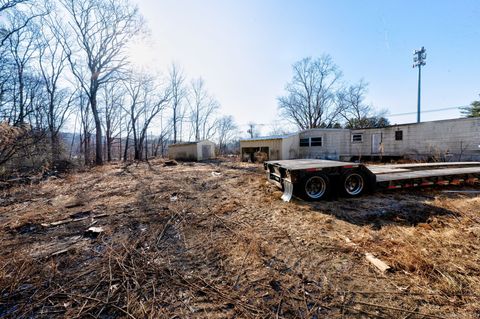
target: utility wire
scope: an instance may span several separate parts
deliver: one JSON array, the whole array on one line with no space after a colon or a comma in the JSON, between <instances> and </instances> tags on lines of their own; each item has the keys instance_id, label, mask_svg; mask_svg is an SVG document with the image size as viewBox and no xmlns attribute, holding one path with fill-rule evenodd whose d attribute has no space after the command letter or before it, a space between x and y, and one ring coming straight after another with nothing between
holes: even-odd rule
<instances>
[{"instance_id":1,"label":"utility wire","mask_svg":"<svg viewBox=\"0 0 480 319\"><path fill-rule=\"evenodd\" d=\"M450 107L442 108L426 110L421 111L421 113L427 113L443 111L449 110L458 109L469 106L467 105L463 106ZM406 115L410 115L417 114L417 112L408 112L404 113L392 114L388 114L385 116L389 117L402 116Z\"/></svg>"},{"instance_id":2,"label":"utility wire","mask_svg":"<svg viewBox=\"0 0 480 319\"><path fill-rule=\"evenodd\" d=\"M425 110L421 111L421 113L428 113L439 112L449 110L461 109L462 108L470 106L468 105L464 105L462 106L458 106L441 108ZM289 121L281 120L276 120L269 123L252 123L256 126L268 126L276 124L274 123L280 124L284 124ZM407 113L387 114L384 116L389 117L394 117L398 116L413 115L418 113L416 112L405 112ZM239 126L247 126L250 124L239 124Z\"/></svg>"}]
</instances>

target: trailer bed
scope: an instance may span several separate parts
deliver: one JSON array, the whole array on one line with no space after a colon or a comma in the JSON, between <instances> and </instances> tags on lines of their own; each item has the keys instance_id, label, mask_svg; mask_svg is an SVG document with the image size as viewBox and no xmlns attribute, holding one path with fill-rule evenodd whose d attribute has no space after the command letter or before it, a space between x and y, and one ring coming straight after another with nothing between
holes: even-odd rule
<instances>
[{"instance_id":1,"label":"trailer bed","mask_svg":"<svg viewBox=\"0 0 480 319\"><path fill-rule=\"evenodd\" d=\"M476 167L472 167L450 168L434 169L418 170L411 171L409 170L386 173L376 174L377 183L381 182L402 180L435 177L439 177L456 175L480 173L480 166ZM373 171L374 175L376 173Z\"/></svg>"},{"instance_id":2,"label":"trailer bed","mask_svg":"<svg viewBox=\"0 0 480 319\"><path fill-rule=\"evenodd\" d=\"M336 167L348 165L350 166L353 165L357 166L360 164L354 163L349 163L345 162L328 160L312 159L299 159L295 160L289 160L271 161L266 163L271 163L277 166L280 166L290 171L295 170L303 170L310 169Z\"/></svg>"},{"instance_id":3,"label":"trailer bed","mask_svg":"<svg viewBox=\"0 0 480 319\"><path fill-rule=\"evenodd\" d=\"M445 176L454 175L469 174L480 173L480 162L446 162L444 163L426 163L404 164L372 165L368 165L366 166L376 177L377 182L396 181L396 180L413 179Z\"/></svg>"},{"instance_id":4,"label":"trailer bed","mask_svg":"<svg viewBox=\"0 0 480 319\"><path fill-rule=\"evenodd\" d=\"M475 183L480 179L480 162L451 162L369 165L358 163L312 159L270 161L265 163L268 179L284 189L284 200L290 200L295 190L301 190L304 194L308 194L307 185L311 183L312 178L316 178L316 184L309 188L318 194L321 187L325 194L339 191L345 193L351 197L360 195L365 189L390 189L434 185L457 185L464 182ZM315 200L324 197L322 193L318 198L308 195L306 199ZM353 190L349 193L349 187ZM353 191L356 186L357 190Z\"/></svg>"}]
</instances>

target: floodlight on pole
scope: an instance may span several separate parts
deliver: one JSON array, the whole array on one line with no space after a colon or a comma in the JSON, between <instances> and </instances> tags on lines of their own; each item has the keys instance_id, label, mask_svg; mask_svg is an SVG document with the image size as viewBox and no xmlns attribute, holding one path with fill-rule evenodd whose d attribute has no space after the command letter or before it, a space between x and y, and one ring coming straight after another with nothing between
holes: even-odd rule
<instances>
[{"instance_id":1,"label":"floodlight on pole","mask_svg":"<svg viewBox=\"0 0 480 319\"><path fill-rule=\"evenodd\" d=\"M417 111L417 123L421 122L420 121L421 106L420 108L421 100L421 67L426 65L426 49L422 46L423 47L419 50L414 50L413 56L413 68L418 67L418 90Z\"/></svg>"}]
</instances>

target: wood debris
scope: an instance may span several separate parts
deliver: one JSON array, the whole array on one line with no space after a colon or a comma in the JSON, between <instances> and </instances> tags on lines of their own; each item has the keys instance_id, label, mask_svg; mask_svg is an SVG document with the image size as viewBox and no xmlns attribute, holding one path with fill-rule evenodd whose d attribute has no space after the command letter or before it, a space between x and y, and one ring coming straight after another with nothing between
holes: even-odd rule
<instances>
[{"instance_id":1,"label":"wood debris","mask_svg":"<svg viewBox=\"0 0 480 319\"><path fill-rule=\"evenodd\" d=\"M365 256L367 260L379 270L383 273L387 272L387 271L391 270L391 267L381 260L375 257L370 253L365 253Z\"/></svg>"}]
</instances>

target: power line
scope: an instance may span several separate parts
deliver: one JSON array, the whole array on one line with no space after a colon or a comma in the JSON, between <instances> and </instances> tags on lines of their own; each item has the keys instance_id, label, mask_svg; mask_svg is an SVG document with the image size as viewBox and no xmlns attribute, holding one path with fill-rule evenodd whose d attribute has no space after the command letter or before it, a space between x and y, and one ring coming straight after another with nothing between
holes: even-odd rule
<instances>
[{"instance_id":1,"label":"power line","mask_svg":"<svg viewBox=\"0 0 480 319\"><path fill-rule=\"evenodd\" d=\"M467 105L463 105L465 106L459 106L442 108L426 110L421 111L421 113L428 113L444 111L449 110L459 109L465 107L469 106ZM387 114L386 117L391 117L400 116L417 114L417 112L408 112L404 113L392 114Z\"/></svg>"},{"instance_id":2,"label":"power line","mask_svg":"<svg viewBox=\"0 0 480 319\"><path fill-rule=\"evenodd\" d=\"M460 109L466 107L468 107L468 105L464 105L460 106L456 106L450 107L440 108L425 110L421 111L421 113L429 113L445 111L450 110ZM269 123L253 123L257 126L268 126L277 124L278 125L284 124L288 123L288 121L282 120L275 120ZM384 116L389 117L404 116L417 114L417 112L407 112L405 113L387 114ZM249 124L242 123L238 125L241 126L248 126Z\"/></svg>"},{"instance_id":3,"label":"power line","mask_svg":"<svg viewBox=\"0 0 480 319\"><path fill-rule=\"evenodd\" d=\"M421 113L430 113L439 112L443 111L460 109L466 107L470 106L468 105L464 105L460 106L457 106L441 108L432 109L426 110L422 110ZM256 127L261 127L279 125L281 125L292 124L285 120L275 120L268 123L254 123ZM418 113L416 112L404 112L406 113L387 114L384 116L388 118L393 117L412 115L414 115ZM249 125L250 124L248 124L241 123L237 125L240 127L245 127Z\"/></svg>"}]
</instances>

